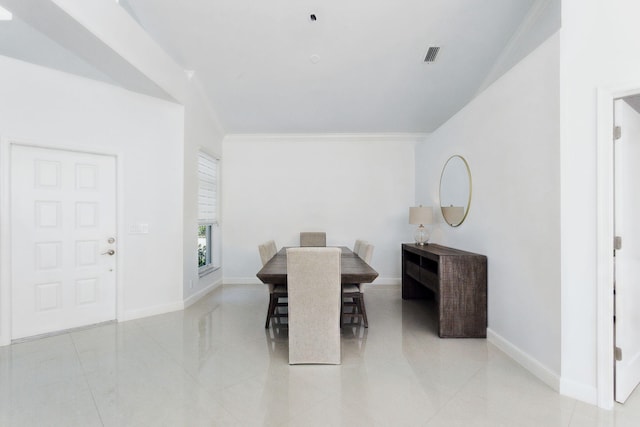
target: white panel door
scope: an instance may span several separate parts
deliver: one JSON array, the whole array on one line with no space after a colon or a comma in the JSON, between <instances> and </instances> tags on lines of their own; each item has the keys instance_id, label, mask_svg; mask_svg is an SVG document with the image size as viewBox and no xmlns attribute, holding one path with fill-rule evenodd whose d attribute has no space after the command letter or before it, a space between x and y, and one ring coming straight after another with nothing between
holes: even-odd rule
<instances>
[{"instance_id":1,"label":"white panel door","mask_svg":"<svg viewBox=\"0 0 640 427\"><path fill-rule=\"evenodd\" d=\"M11 149L11 215L12 339L20 338L102 322L115 319L116 297L116 241L116 179L115 158L110 156L14 145Z\"/></svg>"},{"instance_id":2,"label":"white panel door","mask_svg":"<svg viewBox=\"0 0 640 427\"><path fill-rule=\"evenodd\" d=\"M621 360L617 360L615 366L615 400L622 403L626 400L640 382L640 194L638 184L640 180L640 115L624 101L618 100L615 105L616 124L620 126L622 137L615 144L615 234L622 237L621 249L615 251L615 346L621 350Z\"/></svg>"}]
</instances>

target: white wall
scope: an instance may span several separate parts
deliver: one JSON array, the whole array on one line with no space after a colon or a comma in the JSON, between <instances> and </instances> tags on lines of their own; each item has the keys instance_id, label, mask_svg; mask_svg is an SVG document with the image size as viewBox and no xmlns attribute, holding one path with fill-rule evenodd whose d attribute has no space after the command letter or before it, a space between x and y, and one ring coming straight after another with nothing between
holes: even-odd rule
<instances>
[{"instance_id":1,"label":"white wall","mask_svg":"<svg viewBox=\"0 0 640 427\"><path fill-rule=\"evenodd\" d=\"M3 138L41 145L117 154L119 163L118 175L119 185L119 275L122 303L119 309L119 319L125 319L180 308L182 303L182 263L183 135L183 108L178 105L134 93L107 85L0 56L0 134ZM0 302L3 340L7 339L7 322L8 295L3 291ZM149 234L128 234L129 226L136 223L149 223ZM2 273L2 289L7 289L6 274ZM1 155L7 157L8 144L4 143ZM7 230L5 217L1 217L3 230ZM7 179L7 170L1 172L3 181ZM4 268L7 254L2 253Z\"/></svg>"},{"instance_id":2,"label":"white wall","mask_svg":"<svg viewBox=\"0 0 640 427\"><path fill-rule=\"evenodd\" d=\"M560 286L559 95L559 35L554 35L507 72L418 146L416 157L416 199L437 201L441 169L450 155L459 154L467 159L472 173L473 190L469 216L459 228L452 228L442 222L434 233L434 242L486 255L488 259L488 316L489 338L552 386L558 388L560 369Z\"/></svg>"},{"instance_id":3,"label":"white wall","mask_svg":"<svg viewBox=\"0 0 640 427\"><path fill-rule=\"evenodd\" d=\"M223 245L224 283L248 283L259 282L255 276L261 266L257 246L264 241L274 238L278 247L299 245L299 231L326 231L328 245L344 245L352 247L356 238L366 239L376 245L371 265L380 273L376 283L400 283L400 243L412 240L414 226L408 225L408 208L414 204L414 146L420 136L325 136L238 136L225 138L223 145L224 164L222 177L223 193Z\"/></svg>"},{"instance_id":4,"label":"white wall","mask_svg":"<svg viewBox=\"0 0 640 427\"><path fill-rule=\"evenodd\" d=\"M188 77L180 67L119 4L110 0L95 1L90 4L80 0L56 0L45 10L30 8L19 2L11 2L21 13L22 17L37 23L43 13L49 18L56 17L54 21L49 20L46 32L60 44L73 47L78 55L104 71L125 87L147 93L164 95L169 94L184 107L183 164L184 169L183 230L183 259L184 271L182 281L183 298L189 305L221 281L222 271L214 272L202 278L198 278L197 253L197 153L201 149L216 157L220 157L222 140L224 132L218 121L215 111L205 98L197 75Z\"/></svg>"},{"instance_id":5,"label":"white wall","mask_svg":"<svg viewBox=\"0 0 640 427\"><path fill-rule=\"evenodd\" d=\"M183 134L180 141L173 141L183 146L180 155L171 157L177 162L170 167L182 169L183 173L181 177L183 197L180 201L183 218L181 220L182 244L179 251L182 262L180 268L182 272L181 283L176 283L180 290L180 298L188 305L222 282L222 269L202 277L198 277L197 254L197 152L202 150L217 157L221 155L224 131L220 125L213 107L206 99L197 75L187 75L117 3L105 0L89 6L84 2L75 0L57 0L48 10L38 10L20 7L21 13L37 21L37 17L48 11L53 11L57 18L55 23L49 22L46 33L58 42L75 48L79 56L90 61L107 73L115 72L118 82L124 86L146 93L160 93L163 98L169 94L182 105ZM151 313L143 310L131 315L136 316ZM70 27L78 37L69 38ZM173 309L180 307L172 303L164 308ZM165 194L159 191L158 197L165 198ZM64 9L63 13L59 12L57 5ZM135 70L131 73L122 73L126 70ZM121 30L114 32L113 27Z\"/></svg>"},{"instance_id":6,"label":"white wall","mask_svg":"<svg viewBox=\"0 0 640 427\"><path fill-rule=\"evenodd\" d=\"M184 222L183 226L184 240L183 263L184 263L183 296L187 305L196 301L201 296L216 286L222 284L222 268L199 278L198 271L197 248L198 164L197 155L201 150L217 158L221 158L222 148L223 131L216 118L216 115L202 95L203 94L196 76L188 82L186 97L182 99L185 109L184 160Z\"/></svg>"},{"instance_id":7,"label":"white wall","mask_svg":"<svg viewBox=\"0 0 640 427\"><path fill-rule=\"evenodd\" d=\"M597 299L596 278L599 272L595 265L599 248L596 236L597 212L606 207L599 206L596 185L598 178L596 166L598 161L597 89L640 89L640 58L637 54L637 42L640 38L640 27L637 22L640 11L640 3L626 0L599 1L595 0L562 0L561 110L562 130L561 153L562 181L562 357L563 393L595 403L597 389L605 385L597 383ZM611 132L604 130L605 136Z\"/></svg>"}]
</instances>

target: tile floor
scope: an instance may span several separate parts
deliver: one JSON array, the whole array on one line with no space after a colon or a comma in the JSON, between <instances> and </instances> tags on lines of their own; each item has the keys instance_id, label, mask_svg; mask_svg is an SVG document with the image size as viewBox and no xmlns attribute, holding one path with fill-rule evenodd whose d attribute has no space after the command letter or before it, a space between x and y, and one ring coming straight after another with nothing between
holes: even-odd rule
<instances>
[{"instance_id":1,"label":"tile floor","mask_svg":"<svg viewBox=\"0 0 640 427\"><path fill-rule=\"evenodd\" d=\"M370 328L355 326L343 328L343 363L339 366L288 366L286 329L281 327L263 328L268 293L261 285L236 285L220 288L187 310L119 324L110 324L0 348L0 426L347 426L572 426L640 426L640 392L636 392L627 404L609 412L560 396L483 339L439 339L435 333L435 318L428 301L402 301L398 288L369 289L366 296Z\"/></svg>"}]
</instances>

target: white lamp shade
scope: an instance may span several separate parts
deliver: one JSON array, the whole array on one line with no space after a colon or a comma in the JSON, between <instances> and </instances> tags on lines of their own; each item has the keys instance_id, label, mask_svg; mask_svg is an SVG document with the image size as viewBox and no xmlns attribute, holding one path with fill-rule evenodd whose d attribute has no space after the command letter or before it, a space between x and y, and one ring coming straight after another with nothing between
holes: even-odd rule
<instances>
[{"instance_id":1,"label":"white lamp shade","mask_svg":"<svg viewBox=\"0 0 640 427\"><path fill-rule=\"evenodd\" d=\"M410 207L409 222L411 224L416 225L431 224L433 221L433 207L426 207L420 206L418 207Z\"/></svg>"}]
</instances>

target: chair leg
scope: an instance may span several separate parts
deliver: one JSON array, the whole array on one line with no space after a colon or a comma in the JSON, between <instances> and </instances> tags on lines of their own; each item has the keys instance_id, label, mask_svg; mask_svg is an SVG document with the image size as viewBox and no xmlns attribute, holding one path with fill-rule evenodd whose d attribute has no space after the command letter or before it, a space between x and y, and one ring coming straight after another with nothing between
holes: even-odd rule
<instances>
[{"instance_id":1,"label":"chair leg","mask_svg":"<svg viewBox=\"0 0 640 427\"><path fill-rule=\"evenodd\" d=\"M287 297L280 296L276 296L275 301L273 305L272 317L276 318L279 324L282 324L281 318L284 317L288 317L288 311L284 313L279 309L280 307L285 308L288 310L288 303L286 302L282 302L282 298L283 299Z\"/></svg>"},{"instance_id":2,"label":"chair leg","mask_svg":"<svg viewBox=\"0 0 640 427\"><path fill-rule=\"evenodd\" d=\"M272 294L270 294L270 296L268 308L265 325L265 328L269 328L270 319L271 319L273 313L274 313L277 300L277 298Z\"/></svg>"},{"instance_id":3,"label":"chair leg","mask_svg":"<svg viewBox=\"0 0 640 427\"><path fill-rule=\"evenodd\" d=\"M346 301L344 296L342 300L341 321L341 325L344 326L345 322L345 318L350 318L352 322L354 318L362 319L362 325L368 329L368 321L366 313L366 309L364 303L364 297L361 293L357 295L351 294L345 298L350 298L350 301ZM349 312L346 312L346 307L353 307Z\"/></svg>"},{"instance_id":4,"label":"chair leg","mask_svg":"<svg viewBox=\"0 0 640 427\"><path fill-rule=\"evenodd\" d=\"M353 298L349 297L344 297L344 295L341 300L340 320L340 324L342 328L345 324L347 320L345 319L351 319L351 321L353 321L353 317L352 316L355 309L355 306L351 311L347 312L347 307L349 307L353 306L352 301L353 303ZM347 301L346 302L346 298L348 298L351 300Z\"/></svg>"},{"instance_id":5,"label":"chair leg","mask_svg":"<svg viewBox=\"0 0 640 427\"><path fill-rule=\"evenodd\" d=\"M368 323L365 306L364 299L364 295L362 294L361 293L358 299L358 306L360 311L362 315L363 321L365 328L368 328Z\"/></svg>"}]
</instances>

